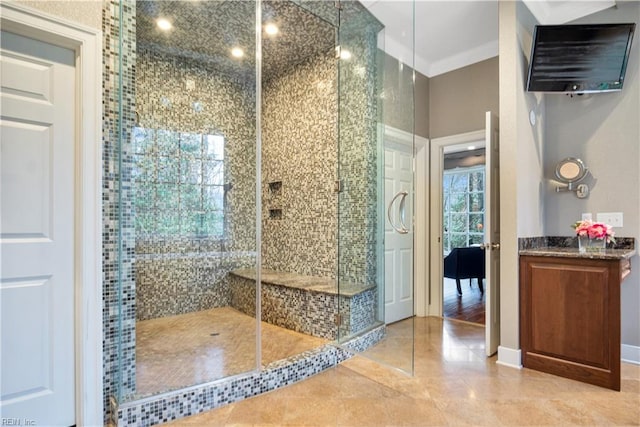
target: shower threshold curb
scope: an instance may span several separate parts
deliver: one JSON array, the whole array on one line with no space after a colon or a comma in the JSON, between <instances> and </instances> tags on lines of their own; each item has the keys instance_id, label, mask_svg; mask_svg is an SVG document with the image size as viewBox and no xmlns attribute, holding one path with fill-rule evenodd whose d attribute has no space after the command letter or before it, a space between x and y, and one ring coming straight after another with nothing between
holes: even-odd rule
<instances>
[{"instance_id":1,"label":"shower threshold curb","mask_svg":"<svg viewBox=\"0 0 640 427\"><path fill-rule=\"evenodd\" d=\"M117 426L153 426L211 410L274 390L301 381L335 366L374 345L384 337L385 326L381 325L343 344L328 344L318 348L306 351L297 355L271 363L259 371L250 372L218 380L213 382L177 390L124 403L117 408Z\"/></svg>"}]
</instances>

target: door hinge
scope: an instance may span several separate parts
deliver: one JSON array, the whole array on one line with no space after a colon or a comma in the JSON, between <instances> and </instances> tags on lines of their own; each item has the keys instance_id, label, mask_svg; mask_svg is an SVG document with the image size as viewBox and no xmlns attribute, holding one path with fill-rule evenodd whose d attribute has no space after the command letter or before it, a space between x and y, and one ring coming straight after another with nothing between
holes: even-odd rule
<instances>
[{"instance_id":1,"label":"door hinge","mask_svg":"<svg viewBox=\"0 0 640 427\"><path fill-rule=\"evenodd\" d=\"M339 326L342 324L342 315L343 314L339 313L335 315L335 323L338 327Z\"/></svg>"},{"instance_id":2,"label":"door hinge","mask_svg":"<svg viewBox=\"0 0 640 427\"><path fill-rule=\"evenodd\" d=\"M335 0L334 3L334 7L339 10L343 10L342 9L341 1L339 0Z\"/></svg>"},{"instance_id":3,"label":"door hinge","mask_svg":"<svg viewBox=\"0 0 640 427\"><path fill-rule=\"evenodd\" d=\"M341 57L341 46L339 45L335 47L335 59L340 59Z\"/></svg>"},{"instance_id":4,"label":"door hinge","mask_svg":"<svg viewBox=\"0 0 640 427\"><path fill-rule=\"evenodd\" d=\"M342 180L336 180L334 183L334 191L335 193L339 193L343 191L344 189L344 185Z\"/></svg>"}]
</instances>

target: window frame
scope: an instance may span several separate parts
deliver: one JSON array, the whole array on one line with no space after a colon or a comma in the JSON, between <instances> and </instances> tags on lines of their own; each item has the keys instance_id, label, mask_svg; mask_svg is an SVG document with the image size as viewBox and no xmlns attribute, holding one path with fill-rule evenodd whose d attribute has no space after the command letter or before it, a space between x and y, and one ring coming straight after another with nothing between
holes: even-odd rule
<instances>
[{"instance_id":1,"label":"window frame","mask_svg":"<svg viewBox=\"0 0 640 427\"><path fill-rule=\"evenodd\" d=\"M479 232L470 230L470 216L482 214L482 220L481 224L484 224L486 188L485 190L486 177L484 164L470 167L444 170L443 174L442 193L442 216L443 220L442 224L443 242L442 248L445 253L449 253L453 248L458 246L452 246L452 236L463 236L466 246L470 246L472 237L481 237L481 241L484 241L484 230ZM451 191L452 187L446 188L445 185L447 177L454 175L466 175L466 191ZM464 195L465 207L465 211L451 211L451 194L458 195ZM464 215L465 219L465 231L452 231L451 220L452 215ZM479 211L470 211L470 195L482 195L482 209ZM481 190L470 190L470 183L471 175L480 172L482 175L482 181Z\"/></svg>"}]
</instances>

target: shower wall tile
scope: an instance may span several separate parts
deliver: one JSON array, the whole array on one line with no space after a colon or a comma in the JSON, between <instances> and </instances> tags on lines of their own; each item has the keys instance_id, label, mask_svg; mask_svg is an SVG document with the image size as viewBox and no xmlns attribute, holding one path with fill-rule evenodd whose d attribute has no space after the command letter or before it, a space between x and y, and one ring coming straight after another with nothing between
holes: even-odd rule
<instances>
[{"instance_id":1,"label":"shower wall tile","mask_svg":"<svg viewBox=\"0 0 640 427\"><path fill-rule=\"evenodd\" d=\"M340 228L338 235L338 244L340 248L339 276L340 280L356 284L375 284L377 280L377 247L382 243L378 241L376 232L380 220L377 213L378 193L379 156L382 151L378 146L380 142L377 134L379 89L377 83L380 79L376 65L377 45L377 34L380 29L379 23L369 15L361 12L356 8L349 8L344 12L350 15L341 26L340 37L341 48L351 52L350 60L341 62L340 73L340 94L339 99L340 111L339 124L340 128L339 157L340 178L343 184L343 190L340 194L338 211Z\"/></svg>"},{"instance_id":2,"label":"shower wall tile","mask_svg":"<svg viewBox=\"0 0 640 427\"><path fill-rule=\"evenodd\" d=\"M215 1L187 3L181 0L170 1L138 0L137 16L138 24L138 45L158 48L185 59L192 59L214 66L223 74L231 74L249 79L255 77L255 61L253 53L255 42L255 1ZM305 7L309 2L305 0L300 5L290 1L272 0L261 0L262 15L265 20L276 17L281 30L276 37L262 37L262 77L268 79L317 54L333 48L336 19L331 21L332 25L327 22L326 15L332 15L337 18L337 10L332 2L318 1L316 6ZM189 26L189 30L171 36L179 39L178 43L172 44L166 43L166 34L158 31L155 21L158 16L172 16L177 28ZM229 47L231 43L244 47L246 54L241 61L229 56ZM312 9L314 13L308 13L306 9ZM327 11L323 16L319 13Z\"/></svg>"},{"instance_id":3,"label":"shower wall tile","mask_svg":"<svg viewBox=\"0 0 640 427\"><path fill-rule=\"evenodd\" d=\"M136 294L138 299L137 320L143 320L226 306L229 302L228 272L237 268L255 266L255 256L236 255L255 249L255 85L253 81L223 74L210 63L174 56L145 47L137 47L136 91L137 125L146 129L209 135L223 135L225 140L224 149L224 182L234 185L227 195L224 210L224 235L216 238L203 238L186 236L158 236L151 230L136 229L136 279L139 284ZM171 163L180 163L181 150L175 149L166 153ZM139 192L137 197L154 197L152 192ZM186 80L193 82L194 90L185 90ZM144 203L152 206L155 200L151 199ZM187 215L189 211L180 211L180 215Z\"/></svg>"},{"instance_id":4,"label":"shower wall tile","mask_svg":"<svg viewBox=\"0 0 640 427\"><path fill-rule=\"evenodd\" d=\"M102 210L103 224L102 250L103 280L102 292L103 298L103 402L106 422L110 413L109 397L132 394L135 390L135 290L133 256L135 242L134 235L131 186L132 158L130 131L134 119L135 103L134 97L135 53L135 24L135 3L111 0L103 3L102 14L103 44L102 82L103 98L103 138L102 142L103 154ZM120 43L120 30L124 35Z\"/></svg>"},{"instance_id":5,"label":"shower wall tile","mask_svg":"<svg viewBox=\"0 0 640 427\"><path fill-rule=\"evenodd\" d=\"M256 316L256 281L233 275L230 276L230 305L241 312L254 317Z\"/></svg>"},{"instance_id":6,"label":"shower wall tile","mask_svg":"<svg viewBox=\"0 0 640 427\"><path fill-rule=\"evenodd\" d=\"M263 91L262 148L263 199L262 252L263 267L284 272L294 272L300 274L335 278L337 261L337 195L334 191L337 169L337 65L332 48L322 54L307 60L284 73L265 82ZM281 217L270 218L269 209L281 209ZM276 192L268 185L271 181L280 184Z\"/></svg>"},{"instance_id":7,"label":"shower wall tile","mask_svg":"<svg viewBox=\"0 0 640 427\"><path fill-rule=\"evenodd\" d=\"M248 252L185 252L183 253L149 254L136 254L136 276L137 320L145 320L228 306L230 302L230 293L228 281L228 272L238 268L255 267L255 254Z\"/></svg>"},{"instance_id":8,"label":"shower wall tile","mask_svg":"<svg viewBox=\"0 0 640 427\"><path fill-rule=\"evenodd\" d=\"M226 198L224 237L220 242L210 239L196 239L192 242L185 238L165 239L161 242L148 238L142 249L139 244L137 253L170 252L191 252L204 249L202 245L219 246L222 251L256 251L256 207L255 184L256 169L255 130L256 115L255 110L255 82L241 77L230 76L220 72L210 63L174 56L140 46L137 51L136 86L136 107L138 126L148 129L209 135L224 135L224 182L233 185ZM186 81L192 82L194 89L186 90ZM149 237L142 234L142 230L136 230L139 238ZM156 244L162 245L159 249L152 248ZM178 156L180 151L174 150L173 155Z\"/></svg>"},{"instance_id":9,"label":"shower wall tile","mask_svg":"<svg viewBox=\"0 0 640 427\"><path fill-rule=\"evenodd\" d=\"M342 281L360 284L376 284L377 240L377 197L378 149L377 145L378 95L376 61L378 52L376 42L381 25L358 5L348 4L343 12L350 14L346 26L341 29L340 46L352 53L351 59L338 65L333 49L315 57L266 82L263 93L263 237L262 241L263 267L280 271L335 278L338 272ZM321 10L325 17L336 12L321 2L305 2L305 8ZM282 210L275 219L269 215L269 208ZM269 182L277 182L280 186L277 193L270 189ZM335 193L335 183L340 178L343 192ZM340 129L338 144L338 120Z\"/></svg>"}]
</instances>

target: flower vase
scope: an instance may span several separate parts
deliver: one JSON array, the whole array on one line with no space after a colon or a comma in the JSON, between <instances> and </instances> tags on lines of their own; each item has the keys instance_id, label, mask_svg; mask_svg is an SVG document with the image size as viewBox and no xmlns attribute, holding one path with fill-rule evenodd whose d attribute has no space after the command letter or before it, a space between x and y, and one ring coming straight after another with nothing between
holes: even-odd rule
<instances>
[{"instance_id":1,"label":"flower vase","mask_svg":"<svg viewBox=\"0 0 640 427\"><path fill-rule=\"evenodd\" d=\"M603 251L606 247L606 239L589 238L588 236L578 236L578 244L580 253L592 252L596 252Z\"/></svg>"}]
</instances>

